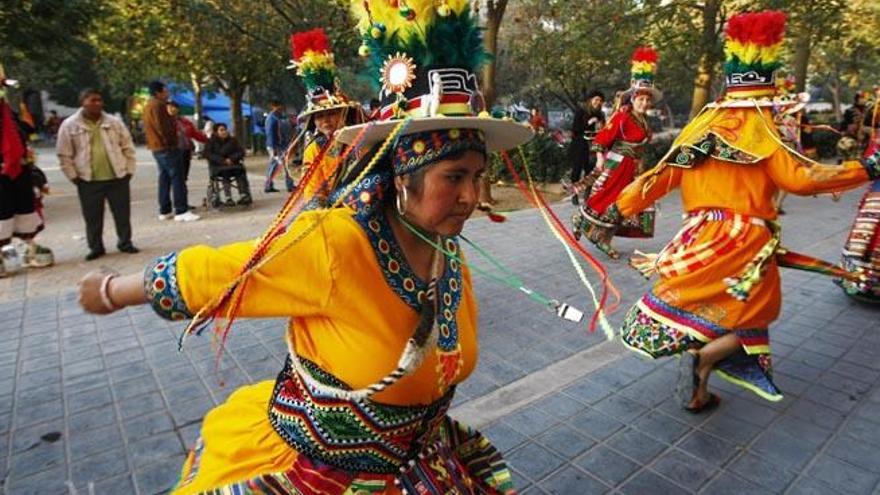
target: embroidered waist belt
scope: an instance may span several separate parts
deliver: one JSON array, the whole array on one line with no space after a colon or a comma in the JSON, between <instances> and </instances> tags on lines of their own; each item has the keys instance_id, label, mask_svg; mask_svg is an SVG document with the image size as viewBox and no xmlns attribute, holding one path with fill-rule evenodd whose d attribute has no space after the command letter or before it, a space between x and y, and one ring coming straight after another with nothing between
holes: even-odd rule
<instances>
[{"instance_id":1,"label":"embroidered waist belt","mask_svg":"<svg viewBox=\"0 0 880 495\"><path fill-rule=\"evenodd\" d=\"M437 436L451 402L454 388L436 402L425 406L392 406L370 401L350 401L323 394L310 386L292 369L289 357L277 380L269 408L269 419L274 429L292 448L309 457L343 470L387 474L396 473L409 461L417 457ZM305 368L319 383L347 389L343 383L308 360L300 358Z\"/></svg>"},{"instance_id":2,"label":"embroidered waist belt","mask_svg":"<svg viewBox=\"0 0 880 495\"><path fill-rule=\"evenodd\" d=\"M734 220L747 222L759 226L770 228L770 223L764 219L736 213L729 209L699 209L683 214L683 220L687 221L692 218L699 218L708 221L719 221Z\"/></svg>"},{"instance_id":3,"label":"embroidered waist belt","mask_svg":"<svg viewBox=\"0 0 880 495\"><path fill-rule=\"evenodd\" d=\"M621 141L617 140L611 147L610 152L616 153L620 155L637 159L640 158L644 150L645 141L633 143L634 142Z\"/></svg>"}]
</instances>

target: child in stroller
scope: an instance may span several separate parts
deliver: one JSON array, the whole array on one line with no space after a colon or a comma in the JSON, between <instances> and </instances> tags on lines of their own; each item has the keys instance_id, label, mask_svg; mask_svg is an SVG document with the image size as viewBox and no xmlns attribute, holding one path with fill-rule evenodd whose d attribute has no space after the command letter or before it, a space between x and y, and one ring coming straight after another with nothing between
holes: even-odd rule
<instances>
[{"instance_id":1,"label":"child in stroller","mask_svg":"<svg viewBox=\"0 0 880 495\"><path fill-rule=\"evenodd\" d=\"M226 198L225 205L232 206L236 204L232 198L232 183L234 178L239 195L238 205L250 205L252 201L246 173L243 163L245 154L244 150L234 137L230 135L225 124L219 123L214 126L214 132L205 147L205 156L208 161L210 178L208 192L208 202L214 209L222 205L218 183L222 184L223 190Z\"/></svg>"}]
</instances>

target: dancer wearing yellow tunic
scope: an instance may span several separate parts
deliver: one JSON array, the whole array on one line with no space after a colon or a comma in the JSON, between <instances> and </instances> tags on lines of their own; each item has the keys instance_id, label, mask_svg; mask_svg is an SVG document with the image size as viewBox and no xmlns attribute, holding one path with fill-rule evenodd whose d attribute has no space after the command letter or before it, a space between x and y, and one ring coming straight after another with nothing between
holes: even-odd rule
<instances>
[{"instance_id":1,"label":"dancer wearing yellow tunic","mask_svg":"<svg viewBox=\"0 0 880 495\"><path fill-rule=\"evenodd\" d=\"M660 253L634 262L645 274L658 273L661 280L628 312L621 332L624 344L651 357L683 354L678 390L683 407L694 413L718 405L718 397L707 391L708 376L711 370L773 402L782 398L771 377L768 326L778 317L781 303L780 281L775 255L779 248L779 228L773 198L778 189L804 195L842 190L860 185L880 172L876 160L846 162L839 168L815 163L784 146L773 123L770 108L775 105L772 72L776 65L772 59L747 59L756 54L775 54L771 47L780 43L786 17L778 11L737 15L727 24L728 80L726 99L708 107L680 133L667 157L625 189L615 204L617 218L632 216L674 189L680 187L685 217L683 228ZM770 26L776 33L754 33L754 26ZM773 40L770 46L755 46L754 40Z\"/></svg>"},{"instance_id":2,"label":"dancer wearing yellow tunic","mask_svg":"<svg viewBox=\"0 0 880 495\"><path fill-rule=\"evenodd\" d=\"M316 372L324 372L353 389L365 388L391 370L419 320L416 301L426 286L408 266L392 232L392 225L384 213L360 218L347 208L301 214L292 229L276 245L282 246L315 224L319 226L299 244L273 258L251 277L239 317L273 317L293 315L287 332L295 351ZM178 493L197 493L218 487L239 485L260 475L279 477L304 461L297 462L297 454L281 435L308 435L286 420L308 421L287 408L298 401L313 400L312 413L328 415L319 425L329 429L346 427L352 447L339 447L353 457L359 448L369 453L367 438L374 433L358 423L356 414L347 412L332 419L331 401L319 394L307 399L298 395L303 392L274 394L275 381L242 388L206 417L200 444L188 462ZM453 386L468 376L475 365L477 310L467 269L456 263L448 263L441 284L453 317L443 322L455 328L461 350L461 369L451 384L438 385L438 357L430 352L420 369L370 399L384 408L373 412L385 422L407 412L420 418L415 422L399 418L395 426L397 436L418 435L425 404L433 404L438 411L447 408ZM232 280L254 249L251 241L214 249L201 245L161 258L147 273L147 279L164 290L152 293L153 305L169 317L176 313L190 315L206 304ZM285 387L305 387L299 380L278 381ZM173 304L167 311L162 308L163 297ZM289 363L285 374L291 375Z\"/></svg>"},{"instance_id":3,"label":"dancer wearing yellow tunic","mask_svg":"<svg viewBox=\"0 0 880 495\"><path fill-rule=\"evenodd\" d=\"M292 142L285 155L284 162L288 163L297 150L305 143L303 154L303 173L315 167L310 180L300 184L304 189L303 197L307 200L316 199L315 206L323 206L326 198L335 186L339 165L337 161L342 151L334 141L334 133L346 125L358 125L366 119L359 101L349 99L339 86L337 71L329 40L322 28L293 34L291 38L292 62L306 89L306 108L297 116L303 131Z\"/></svg>"},{"instance_id":4,"label":"dancer wearing yellow tunic","mask_svg":"<svg viewBox=\"0 0 880 495\"><path fill-rule=\"evenodd\" d=\"M394 113L395 119L342 129L337 138L344 144L378 145L362 179L351 183L338 201L352 207L304 211L276 238L276 223L261 241L239 243L215 249L200 245L164 256L148 267L143 276L91 273L81 281L80 300L87 311L106 314L126 305L150 302L158 313L170 319L195 318L189 330L198 333L213 315L291 318L286 333L288 358L276 381L242 387L205 417L200 438L188 457L175 493L268 493L338 495L361 493L476 494L513 493L510 475L499 453L479 434L446 416L456 386L472 372L477 358L477 312L469 273L462 260L457 238L477 202L478 185L488 152L513 148L532 137L529 128L510 121L477 117L459 102L461 94L450 94L435 101L435 117ZM418 12L453 33L471 33L461 51L435 58L435 72L458 80L466 66L468 84L474 84L475 60L484 59L478 30L465 2L442 5L456 10L438 16L428 1ZM428 96L415 86L393 88L410 101ZM460 87L467 99L478 91L475 86ZM405 39L388 31L388 40ZM393 45L392 56L403 49ZM461 53L477 54L463 60ZM404 22L400 28L415 29Z\"/></svg>"}]
</instances>

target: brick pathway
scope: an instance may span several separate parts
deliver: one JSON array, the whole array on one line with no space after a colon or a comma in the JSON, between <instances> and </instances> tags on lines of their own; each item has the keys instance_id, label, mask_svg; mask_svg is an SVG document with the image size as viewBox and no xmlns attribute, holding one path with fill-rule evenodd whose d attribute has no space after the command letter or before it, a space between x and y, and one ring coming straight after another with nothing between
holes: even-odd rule
<instances>
[{"instance_id":1,"label":"brick pathway","mask_svg":"<svg viewBox=\"0 0 880 495\"><path fill-rule=\"evenodd\" d=\"M628 353L605 354L600 368L592 356L616 345L553 316L507 290L479 278L474 281L481 306L481 351L479 368L459 389L454 414L466 413L469 405L489 403L520 386L536 390L519 409L507 411L501 401L485 410L491 418L470 417L505 453L515 471L518 488L526 493L836 493L877 494L880 472L880 310L857 306L825 279L804 273L784 272L784 316L771 332L779 383L787 398L773 405L716 380L724 404L712 415L692 416L680 411L669 397L675 361L646 362ZM78 261L84 253L81 243L59 242L81 227L69 193L60 184L53 226L60 266L40 273L20 274L0 284L0 493L68 493L68 480L83 494L93 482L94 493L162 493L175 483L185 451L197 435L202 415L241 384L273 378L280 369L285 350L281 342L283 321L246 319L237 325L219 373L227 386L218 387L209 338L189 339L182 353L175 352L181 325L165 323L141 307L98 319L80 312L71 286L89 266ZM583 306L584 294L560 249L534 212L523 211L499 226L480 219L470 223L466 234L518 272L528 284L550 296ZM141 257L112 256L104 263L130 270L161 252L194 242L218 243L259 232L280 200L260 196L252 212L210 216L194 226L159 224L153 217L150 188L154 167L146 161L135 194L145 205L136 214L135 239L146 251ZM860 193L851 193L837 204L826 198L788 200L784 239L790 247L835 260ZM676 197L663 201L656 240L620 242L621 250L657 248L675 232L679 207ZM621 261L607 265L624 298L613 323L649 285ZM585 362L582 372L575 368L552 380L560 364ZM571 208L559 205L560 215L569 216ZM471 263L482 264L472 252Z\"/></svg>"}]
</instances>

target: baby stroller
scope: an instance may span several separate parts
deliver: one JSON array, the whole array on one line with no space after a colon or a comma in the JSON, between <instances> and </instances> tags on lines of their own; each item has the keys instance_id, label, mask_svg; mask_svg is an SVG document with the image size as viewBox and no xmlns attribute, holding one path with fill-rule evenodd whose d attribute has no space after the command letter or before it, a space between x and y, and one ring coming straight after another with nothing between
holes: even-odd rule
<instances>
[{"instance_id":1,"label":"baby stroller","mask_svg":"<svg viewBox=\"0 0 880 495\"><path fill-rule=\"evenodd\" d=\"M206 145L205 152L209 167L209 181L206 200L209 207L220 208L221 206L250 205L252 201L246 170L243 164L244 151L234 138L229 135L224 125L221 124L215 127L215 133ZM233 200L232 192L233 188L237 190L239 198L237 202ZM221 189L225 197L225 202L221 197Z\"/></svg>"}]
</instances>

